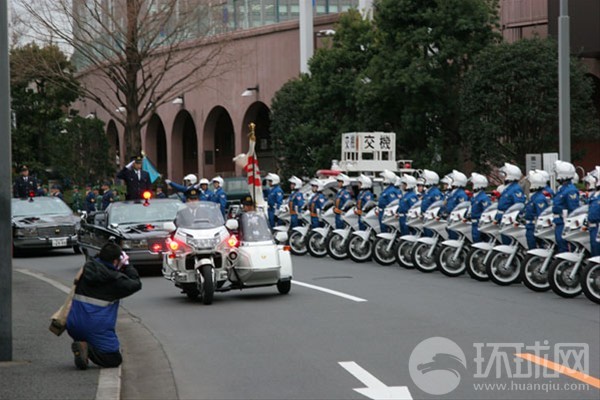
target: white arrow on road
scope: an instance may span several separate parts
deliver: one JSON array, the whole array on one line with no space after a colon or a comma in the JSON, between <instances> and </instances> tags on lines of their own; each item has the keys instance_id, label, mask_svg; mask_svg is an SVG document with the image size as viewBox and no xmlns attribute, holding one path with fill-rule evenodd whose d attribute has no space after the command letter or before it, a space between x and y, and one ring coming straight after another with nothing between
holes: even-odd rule
<instances>
[{"instance_id":1,"label":"white arrow on road","mask_svg":"<svg viewBox=\"0 0 600 400\"><path fill-rule=\"evenodd\" d=\"M364 384L367 388L354 388L355 391L373 400L412 400L411 394L406 386L396 386L388 387L367 371L351 360L350 362L339 362L339 364L351 374Z\"/></svg>"}]
</instances>

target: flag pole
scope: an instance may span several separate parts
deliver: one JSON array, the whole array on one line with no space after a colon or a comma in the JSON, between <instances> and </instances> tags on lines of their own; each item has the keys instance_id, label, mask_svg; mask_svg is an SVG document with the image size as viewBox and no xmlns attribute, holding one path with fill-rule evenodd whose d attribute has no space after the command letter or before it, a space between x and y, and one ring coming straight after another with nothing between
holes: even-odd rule
<instances>
[{"instance_id":1,"label":"flag pole","mask_svg":"<svg viewBox=\"0 0 600 400\"><path fill-rule=\"evenodd\" d=\"M252 122L248 125L250 130L249 136L249 140L255 143L256 143L255 128L256 125ZM253 197L254 207L256 208L257 205L256 200L256 189L255 180L253 183ZM252 165L253 175L253 179L256 180L256 177L255 162L253 159ZM256 150L254 145L253 150L253 154L251 155L255 158L256 158Z\"/></svg>"}]
</instances>

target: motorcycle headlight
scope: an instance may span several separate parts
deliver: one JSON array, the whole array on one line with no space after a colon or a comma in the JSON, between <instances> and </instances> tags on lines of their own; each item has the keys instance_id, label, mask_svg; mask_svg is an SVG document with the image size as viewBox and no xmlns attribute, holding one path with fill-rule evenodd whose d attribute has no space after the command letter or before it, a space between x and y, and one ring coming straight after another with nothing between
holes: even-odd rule
<instances>
[{"instance_id":1,"label":"motorcycle headlight","mask_svg":"<svg viewBox=\"0 0 600 400\"><path fill-rule=\"evenodd\" d=\"M26 237L30 237L37 236L37 228L29 227L25 228L18 228L14 231L16 236Z\"/></svg>"},{"instance_id":2,"label":"motorcycle headlight","mask_svg":"<svg viewBox=\"0 0 600 400\"><path fill-rule=\"evenodd\" d=\"M137 240L122 240L121 245L122 249L144 249L148 247L148 244L146 239L141 239Z\"/></svg>"},{"instance_id":3,"label":"motorcycle headlight","mask_svg":"<svg viewBox=\"0 0 600 400\"><path fill-rule=\"evenodd\" d=\"M200 239L189 239L187 240L187 244L197 249L211 249L216 247L218 243L218 239L216 238L204 238Z\"/></svg>"}]
</instances>

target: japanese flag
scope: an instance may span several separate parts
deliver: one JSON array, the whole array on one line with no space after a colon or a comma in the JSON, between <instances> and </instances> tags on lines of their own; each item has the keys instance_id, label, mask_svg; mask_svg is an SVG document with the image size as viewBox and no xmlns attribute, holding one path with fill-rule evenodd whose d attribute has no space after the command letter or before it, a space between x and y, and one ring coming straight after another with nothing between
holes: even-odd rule
<instances>
[{"instance_id":1,"label":"japanese flag","mask_svg":"<svg viewBox=\"0 0 600 400\"><path fill-rule=\"evenodd\" d=\"M254 200L257 207L265 206L262 189L262 184L258 162L255 151L255 147L256 141L254 136L252 134L249 141L249 149L247 154L241 153L233 159L236 165L242 168L246 172L249 191Z\"/></svg>"}]
</instances>

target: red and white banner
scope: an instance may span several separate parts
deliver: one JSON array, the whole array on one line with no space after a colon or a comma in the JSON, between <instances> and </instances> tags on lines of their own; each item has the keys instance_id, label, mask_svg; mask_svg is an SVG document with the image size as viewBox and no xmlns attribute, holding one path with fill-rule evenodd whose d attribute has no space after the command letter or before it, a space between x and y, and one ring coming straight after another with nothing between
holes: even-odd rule
<instances>
[{"instance_id":1,"label":"red and white banner","mask_svg":"<svg viewBox=\"0 0 600 400\"><path fill-rule=\"evenodd\" d=\"M255 146L256 142L255 137L251 134L249 142L249 149L247 154L242 153L234 158L233 161L246 172L249 191L255 202L256 206L265 206L263 195L262 181L257 157L255 151Z\"/></svg>"}]
</instances>

